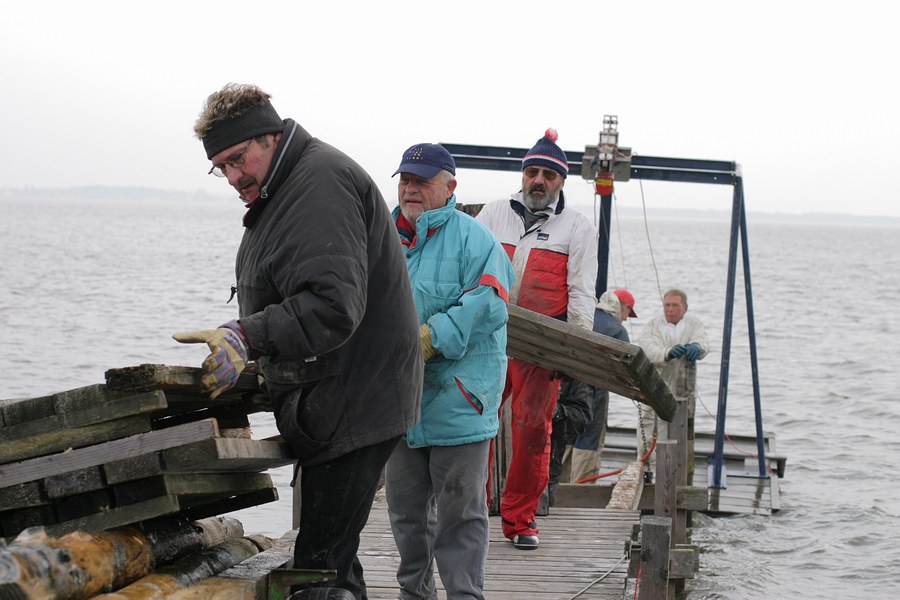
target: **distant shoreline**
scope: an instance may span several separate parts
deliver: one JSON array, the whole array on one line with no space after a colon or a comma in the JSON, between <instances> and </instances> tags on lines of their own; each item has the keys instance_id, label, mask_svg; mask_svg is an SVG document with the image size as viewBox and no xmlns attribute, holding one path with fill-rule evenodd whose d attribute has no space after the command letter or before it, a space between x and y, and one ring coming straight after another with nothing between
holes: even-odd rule
<instances>
[{"instance_id":1,"label":"distant shoreline","mask_svg":"<svg viewBox=\"0 0 900 600\"><path fill-rule=\"evenodd\" d=\"M138 187L96 186L82 186L65 188L39 187L11 188L0 188L0 199L23 199L113 200L142 201L169 201L216 202L237 200L235 194L213 194L204 190L172 190ZM885 216L855 215L847 213L773 213L748 210L748 221L792 224L850 225L892 227L900 227L900 217ZM709 210L654 208L648 212L655 219L731 221L731 210ZM644 218L641 209L619 206L616 214L622 218ZM590 205L581 206L576 204L574 208L590 214L593 209ZM479 204L477 200L465 204Z\"/></svg>"}]
</instances>

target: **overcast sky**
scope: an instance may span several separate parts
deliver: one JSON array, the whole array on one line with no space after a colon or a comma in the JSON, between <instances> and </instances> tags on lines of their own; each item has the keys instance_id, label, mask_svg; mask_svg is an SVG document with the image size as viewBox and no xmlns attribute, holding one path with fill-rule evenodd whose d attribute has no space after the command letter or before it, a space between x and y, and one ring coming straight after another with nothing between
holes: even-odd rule
<instances>
[{"instance_id":1,"label":"overcast sky","mask_svg":"<svg viewBox=\"0 0 900 600\"><path fill-rule=\"evenodd\" d=\"M818 212L900 216L897 169L900 103L896 65L900 50L896 9L885 1L604 2L600 1L312 2L122 2L29 0L0 7L0 75L1 187L139 186L175 190L203 190L233 198L224 181L205 174L210 166L191 126L207 95L228 82L254 82L273 95L275 109L355 158L374 176L390 205L396 204L396 182L390 178L405 147L423 141L530 147L549 125L557 129L562 148L581 151L598 140L605 113L619 116L620 143L637 154L736 161L742 165L748 211L799 213ZM620 206L730 209L730 187L630 181L615 188ZM518 190L519 175L466 170L458 172L460 201L483 201ZM575 200L591 202L591 186L576 175L567 181L566 190Z\"/></svg>"}]
</instances>

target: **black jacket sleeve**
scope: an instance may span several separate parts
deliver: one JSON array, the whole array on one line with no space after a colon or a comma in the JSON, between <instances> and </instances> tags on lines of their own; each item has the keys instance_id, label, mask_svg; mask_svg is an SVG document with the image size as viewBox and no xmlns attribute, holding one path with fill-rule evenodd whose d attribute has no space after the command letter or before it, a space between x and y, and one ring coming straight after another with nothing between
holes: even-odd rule
<instances>
[{"instance_id":1,"label":"black jacket sleeve","mask_svg":"<svg viewBox=\"0 0 900 600\"><path fill-rule=\"evenodd\" d=\"M592 389L590 385L577 380L570 380L563 383L560 389L560 393L553 419L553 437L562 437L569 439L583 432L592 419L593 401Z\"/></svg>"}]
</instances>

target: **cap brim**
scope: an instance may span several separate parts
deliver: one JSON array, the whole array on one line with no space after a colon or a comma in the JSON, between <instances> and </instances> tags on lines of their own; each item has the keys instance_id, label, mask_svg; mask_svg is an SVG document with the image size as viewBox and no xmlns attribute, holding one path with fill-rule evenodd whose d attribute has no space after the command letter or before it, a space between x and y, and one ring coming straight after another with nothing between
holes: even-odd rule
<instances>
[{"instance_id":1,"label":"cap brim","mask_svg":"<svg viewBox=\"0 0 900 600\"><path fill-rule=\"evenodd\" d=\"M637 316L633 308L634 307L629 307L629 316L632 318L636 318Z\"/></svg>"},{"instance_id":2,"label":"cap brim","mask_svg":"<svg viewBox=\"0 0 900 600\"><path fill-rule=\"evenodd\" d=\"M392 177L400 173L411 173L424 179L430 179L438 174L442 170L440 167L436 167L419 163L409 163L405 164L401 164L399 168L393 173Z\"/></svg>"}]
</instances>

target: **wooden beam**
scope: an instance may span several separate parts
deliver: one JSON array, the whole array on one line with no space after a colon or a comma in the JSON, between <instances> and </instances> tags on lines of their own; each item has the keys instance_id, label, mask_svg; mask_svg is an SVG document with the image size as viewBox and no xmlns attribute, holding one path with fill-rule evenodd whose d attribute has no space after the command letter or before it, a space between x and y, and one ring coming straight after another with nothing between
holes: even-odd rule
<instances>
[{"instance_id":1,"label":"wooden beam","mask_svg":"<svg viewBox=\"0 0 900 600\"><path fill-rule=\"evenodd\" d=\"M509 305L507 355L550 370L556 370L574 378L648 405L665 421L671 421L675 413L675 398L641 348L516 306Z\"/></svg>"},{"instance_id":2,"label":"wooden beam","mask_svg":"<svg viewBox=\"0 0 900 600\"><path fill-rule=\"evenodd\" d=\"M666 600L669 572L670 539L671 533L671 519L667 517L653 516L647 516L641 518L641 526L640 577L638 583L638 600Z\"/></svg>"},{"instance_id":3,"label":"wooden beam","mask_svg":"<svg viewBox=\"0 0 900 600\"><path fill-rule=\"evenodd\" d=\"M0 465L0 483L3 487L40 479L74 470L103 464L113 457L120 459L162 450L218 436L218 426L214 420L204 420L185 424L157 431L153 431L79 449L3 465Z\"/></svg>"}]
</instances>

